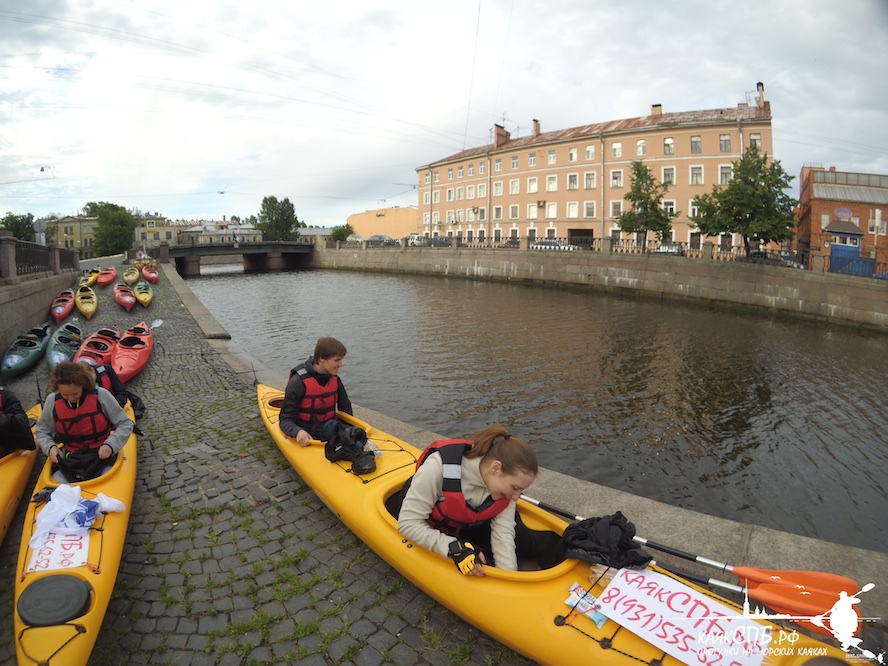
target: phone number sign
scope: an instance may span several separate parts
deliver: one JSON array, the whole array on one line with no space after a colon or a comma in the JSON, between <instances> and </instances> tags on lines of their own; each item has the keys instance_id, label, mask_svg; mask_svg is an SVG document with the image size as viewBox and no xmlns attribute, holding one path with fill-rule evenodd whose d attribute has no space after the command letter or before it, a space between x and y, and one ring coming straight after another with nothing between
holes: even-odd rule
<instances>
[{"instance_id":1,"label":"phone number sign","mask_svg":"<svg viewBox=\"0 0 888 666\"><path fill-rule=\"evenodd\" d=\"M31 572L40 571L67 570L86 565L88 560L89 544L89 532L79 534L49 533L43 544L39 547L33 550L27 571Z\"/></svg>"}]
</instances>

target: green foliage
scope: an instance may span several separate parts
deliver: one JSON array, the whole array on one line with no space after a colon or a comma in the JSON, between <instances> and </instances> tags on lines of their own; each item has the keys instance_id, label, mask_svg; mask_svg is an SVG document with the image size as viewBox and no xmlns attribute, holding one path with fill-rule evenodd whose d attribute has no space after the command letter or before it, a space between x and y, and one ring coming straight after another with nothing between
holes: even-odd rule
<instances>
[{"instance_id":1,"label":"green foliage","mask_svg":"<svg viewBox=\"0 0 888 666\"><path fill-rule=\"evenodd\" d=\"M724 187L714 186L712 192L695 198L694 204L698 209L698 214L690 218L705 235L716 235L724 233L736 233L742 235L747 253L752 239L764 243L787 240L792 237L791 229L795 225L794 210L799 201L786 194L792 179L783 169L779 161L769 161L767 154L759 154L755 146L751 146L740 160L733 162L733 179Z\"/></svg>"},{"instance_id":2,"label":"green foliage","mask_svg":"<svg viewBox=\"0 0 888 666\"><path fill-rule=\"evenodd\" d=\"M296 216L293 205L287 197L280 201L275 196L265 196L262 201L259 216L259 220L256 226L262 233L264 240L281 241L289 241L296 240L299 236L297 229L305 226Z\"/></svg>"},{"instance_id":3,"label":"green foliage","mask_svg":"<svg viewBox=\"0 0 888 666\"><path fill-rule=\"evenodd\" d=\"M34 242L36 238L36 234L33 224L34 216L30 213L18 215L8 212L0 221L0 226L9 231L18 240Z\"/></svg>"},{"instance_id":4,"label":"green foliage","mask_svg":"<svg viewBox=\"0 0 888 666\"><path fill-rule=\"evenodd\" d=\"M105 202L90 202L82 209L88 217L97 217L97 224L94 231L95 241L95 250L97 255L103 256L121 253L133 247L133 234L138 221L134 213L119 205Z\"/></svg>"},{"instance_id":5,"label":"green foliage","mask_svg":"<svg viewBox=\"0 0 888 666\"><path fill-rule=\"evenodd\" d=\"M631 203L630 209L622 213L617 219L619 225L622 231L629 233L636 233L643 232L646 240L648 231L654 232L659 240L671 239L672 233L672 220L678 213L666 210L662 206L662 200L667 191L669 186L656 180L653 175L651 170L640 161L632 161L632 169L630 190L624 198Z\"/></svg>"},{"instance_id":6,"label":"green foliage","mask_svg":"<svg viewBox=\"0 0 888 666\"><path fill-rule=\"evenodd\" d=\"M348 236L354 233L353 228L348 224L333 227L331 234L331 240L336 241L340 241L345 242Z\"/></svg>"}]
</instances>

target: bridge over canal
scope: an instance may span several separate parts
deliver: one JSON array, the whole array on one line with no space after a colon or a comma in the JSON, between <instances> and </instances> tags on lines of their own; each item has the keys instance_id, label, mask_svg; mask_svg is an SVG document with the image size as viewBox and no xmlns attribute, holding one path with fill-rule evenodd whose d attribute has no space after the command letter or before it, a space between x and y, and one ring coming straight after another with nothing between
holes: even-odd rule
<instances>
[{"instance_id":1,"label":"bridge over canal","mask_svg":"<svg viewBox=\"0 0 888 666\"><path fill-rule=\"evenodd\" d=\"M242 255L244 272L259 272L307 268L315 246L312 241L260 241L251 242L204 244L169 246L161 243L157 258L163 264L174 260L178 274L184 277L200 276L201 258L207 256L217 256Z\"/></svg>"}]
</instances>

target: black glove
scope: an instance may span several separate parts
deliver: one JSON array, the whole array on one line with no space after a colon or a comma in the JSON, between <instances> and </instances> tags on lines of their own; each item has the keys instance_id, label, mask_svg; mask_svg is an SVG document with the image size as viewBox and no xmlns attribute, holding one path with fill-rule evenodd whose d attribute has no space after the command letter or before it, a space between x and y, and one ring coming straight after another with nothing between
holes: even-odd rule
<instances>
[{"instance_id":1,"label":"black glove","mask_svg":"<svg viewBox=\"0 0 888 666\"><path fill-rule=\"evenodd\" d=\"M449 555L461 573L468 574L475 568L476 562L480 557L481 552L470 543L457 540L451 543L448 550Z\"/></svg>"}]
</instances>

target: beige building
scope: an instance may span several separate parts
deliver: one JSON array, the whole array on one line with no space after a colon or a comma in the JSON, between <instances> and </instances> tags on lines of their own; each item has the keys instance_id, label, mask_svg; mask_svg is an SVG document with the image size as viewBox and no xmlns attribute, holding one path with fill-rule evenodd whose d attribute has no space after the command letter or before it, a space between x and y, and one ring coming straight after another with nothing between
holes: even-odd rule
<instances>
[{"instance_id":1,"label":"beige building","mask_svg":"<svg viewBox=\"0 0 888 666\"><path fill-rule=\"evenodd\" d=\"M422 233L417 208L412 206L375 209L350 215L347 219L347 223L351 226L353 233L368 237L375 234L383 234L395 239L400 239L412 233Z\"/></svg>"},{"instance_id":2,"label":"beige building","mask_svg":"<svg viewBox=\"0 0 888 666\"><path fill-rule=\"evenodd\" d=\"M755 143L761 153L773 154L770 105L764 98L764 86L759 82L754 103L742 103L733 108L666 113L659 104L652 105L650 115L546 132L535 119L531 135L514 139L502 126L495 126L494 144L471 148L417 168L420 228L425 235L461 235L466 242L517 238L557 238L584 244L606 236L632 240L621 232L615 220L626 208L633 161L641 160L661 182L671 184L662 205L679 212L673 223L673 241L699 246L703 238L690 221L694 197L711 192L713 185L726 183L732 178L732 162L739 160L745 147ZM727 235L717 240L722 247L740 241Z\"/></svg>"},{"instance_id":3,"label":"beige building","mask_svg":"<svg viewBox=\"0 0 888 666\"><path fill-rule=\"evenodd\" d=\"M82 216L65 216L47 224L47 238L52 237L54 243L60 247L67 249L75 249L79 251L80 260L95 257L95 231L99 218ZM50 227L55 227L51 231Z\"/></svg>"}]
</instances>

